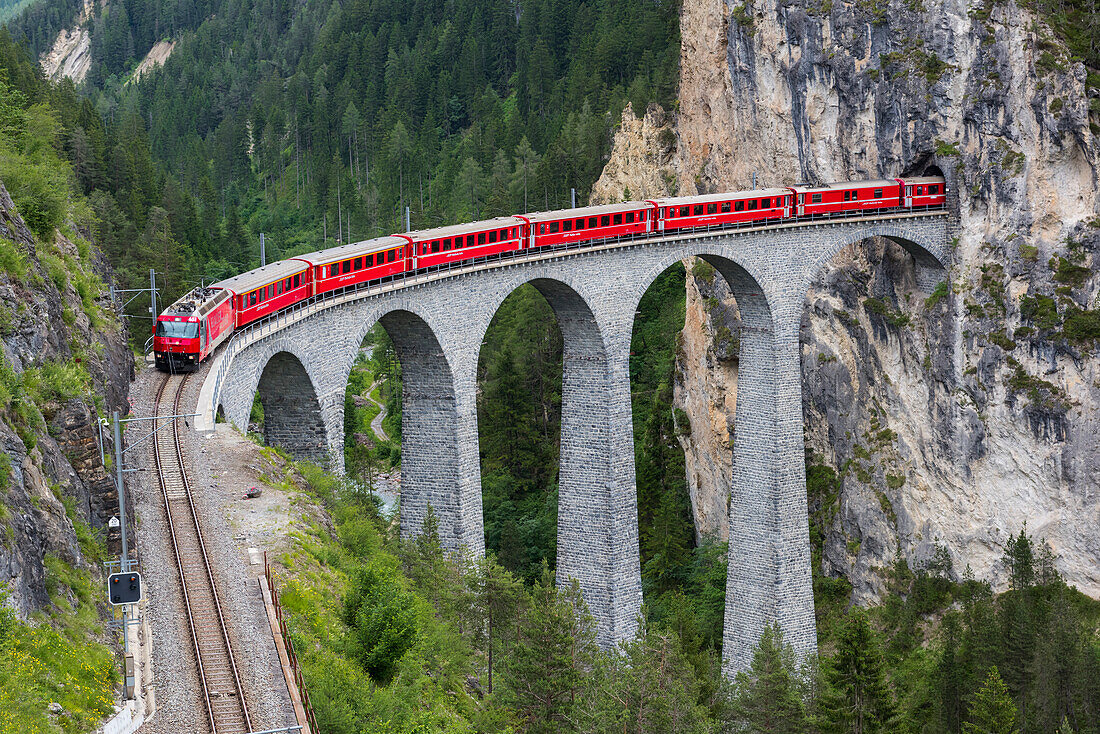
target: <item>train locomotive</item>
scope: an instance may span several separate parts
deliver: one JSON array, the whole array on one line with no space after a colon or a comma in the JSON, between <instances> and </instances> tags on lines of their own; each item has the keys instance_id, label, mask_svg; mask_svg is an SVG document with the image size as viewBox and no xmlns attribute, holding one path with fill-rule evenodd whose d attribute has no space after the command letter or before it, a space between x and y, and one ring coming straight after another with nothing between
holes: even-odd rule
<instances>
[{"instance_id":1,"label":"train locomotive","mask_svg":"<svg viewBox=\"0 0 1100 734\"><path fill-rule=\"evenodd\" d=\"M815 186L804 185L698 196L667 198L500 217L495 219L386 236L330 248L276 262L187 293L157 318L153 343L156 367L169 372L195 369L237 329L313 297L344 288L524 250L554 249L592 241L616 242L626 238L667 235L686 230L722 228L840 216L857 216L884 211L907 211L940 208L946 204L946 183L942 176L841 182Z\"/></svg>"}]
</instances>

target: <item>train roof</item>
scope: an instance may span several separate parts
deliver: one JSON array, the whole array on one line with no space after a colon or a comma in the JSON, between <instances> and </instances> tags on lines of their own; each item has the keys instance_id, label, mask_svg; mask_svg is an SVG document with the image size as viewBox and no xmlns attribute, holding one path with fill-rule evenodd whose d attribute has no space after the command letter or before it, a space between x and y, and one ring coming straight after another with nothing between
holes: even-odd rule
<instances>
[{"instance_id":1,"label":"train roof","mask_svg":"<svg viewBox=\"0 0 1100 734\"><path fill-rule=\"evenodd\" d=\"M224 289L238 295L266 285L303 271L307 266L302 262L293 259L279 261L232 277L214 284L210 287Z\"/></svg>"},{"instance_id":2,"label":"train roof","mask_svg":"<svg viewBox=\"0 0 1100 734\"><path fill-rule=\"evenodd\" d=\"M879 187L894 186L898 185L897 180L891 179L880 179L878 180L853 181L833 182L819 185L801 184L797 184L790 188L796 192L801 192L872 187Z\"/></svg>"},{"instance_id":3,"label":"train roof","mask_svg":"<svg viewBox=\"0 0 1100 734\"><path fill-rule=\"evenodd\" d=\"M200 287L193 289L181 297L167 308L161 315L165 317L180 316L192 316L203 317L228 298L228 293L216 286Z\"/></svg>"},{"instance_id":4,"label":"train roof","mask_svg":"<svg viewBox=\"0 0 1100 734\"><path fill-rule=\"evenodd\" d=\"M780 196L789 194L791 190L783 188L770 188L766 189L729 192L699 196L687 196L657 199L652 200L656 205L661 206L715 202L748 198L758 198L764 196Z\"/></svg>"},{"instance_id":5,"label":"train roof","mask_svg":"<svg viewBox=\"0 0 1100 734\"><path fill-rule=\"evenodd\" d=\"M492 219L415 231L403 235L417 242L437 239L515 226L524 223L517 216L504 216Z\"/></svg>"},{"instance_id":6,"label":"train roof","mask_svg":"<svg viewBox=\"0 0 1100 734\"><path fill-rule=\"evenodd\" d=\"M940 176L926 176L924 177L904 178L905 184L945 183L944 177Z\"/></svg>"},{"instance_id":7,"label":"train roof","mask_svg":"<svg viewBox=\"0 0 1100 734\"><path fill-rule=\"evenodd\" d=\"M401 246L406 244L406 240L399 236L394 235L376 238L338 246L301 255L295 256L295 260L306 263L312 266L323 265Z\"/></svg>"},{"instance_id":8,"label":"train roof","mask_svg":"<svg viewBox=\"0 0 1100 734\"><path fill-rule=\"evenodd\" d=\"M543 212L537 212L521 215L530 222L549 221L623 212L628 211L634 211L649 207L648 202L642 201L628 201L619 203L584 207L569 209L562 209Z\"/></svg>"}]
</instances>

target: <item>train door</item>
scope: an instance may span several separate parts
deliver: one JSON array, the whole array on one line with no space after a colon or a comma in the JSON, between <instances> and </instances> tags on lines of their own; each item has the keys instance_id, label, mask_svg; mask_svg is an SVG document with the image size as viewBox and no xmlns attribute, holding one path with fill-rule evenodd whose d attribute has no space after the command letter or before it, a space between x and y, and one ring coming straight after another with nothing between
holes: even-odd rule
<instances>
[{"instance_id":1,"label":"train door","mask_svg":"<svg viewBox=\"0 0 1100 734\"><path fill-rule=\"evenodd\" d=\"M799 192L797 200L797 216L805 216L805 194Z\"/></svg>"},{"instance_id":2,"label":"train door","mask_svg":"<svg viewBox=\"0 0 1100 734\"><path fill-rule=\"evenodd\" d=\"M792 195L785 195L783 198L783 212L782 217L787 218L791 216Z\"/></svg>"},{"instance_id":3,"label":"train door","mask_svg":"<svg viewBox=\"0 0 1100 734\"><path fill-rule=\"evenodd\" d=\"M203 318L199 323L199 339L200 337L199 352L200 358L205 357L207 352L208 343L207 320Z\"/></svg>"},{"instance_id":4,"label":"train door","mask_svg":"<svg viewBox=\"0 0 1100 734\"><path fill-rule=\"evenodd\" d=\"M912 207L913 205L912 185L908 184L905 186L905 190L904 207Z\"/></svg>"}]
</instances>

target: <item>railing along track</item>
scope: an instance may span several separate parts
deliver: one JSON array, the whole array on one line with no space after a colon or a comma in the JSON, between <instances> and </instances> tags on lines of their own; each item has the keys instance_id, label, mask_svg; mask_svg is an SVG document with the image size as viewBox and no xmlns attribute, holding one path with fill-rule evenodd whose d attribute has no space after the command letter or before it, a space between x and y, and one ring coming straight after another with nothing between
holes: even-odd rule
<instances>
[{"instance_id":1,"label":"railing along track","mask_svg":"<svg viewBox=\"0 0 1100 734\"><path fill-rule=\"evenodd\" d=\"M198 671L211 734L248 734L252 729L230 641L192 496L183 456L177 421L173 419L173 425L157 432L153 444L157 475L164 499L169 531L180 577L185 610L195 652ZM156 395L156 414L178 415L186 376L166 375ZM171 405L167 413L161 409L167 398Z\"/></svg>"}]
</instances>

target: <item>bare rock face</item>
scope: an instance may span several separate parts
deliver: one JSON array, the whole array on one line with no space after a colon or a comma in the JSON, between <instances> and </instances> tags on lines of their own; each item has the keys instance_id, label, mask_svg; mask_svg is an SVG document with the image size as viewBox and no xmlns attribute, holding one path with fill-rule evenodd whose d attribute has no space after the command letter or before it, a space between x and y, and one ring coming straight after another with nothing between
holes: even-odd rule
<instances>
[{"instance_id":1,"label":"bare rock face","mask_svg":"<svg viewBox=\"0 0 1100 734\"><path fill-rule=\"evenodd\" d=\"M882 590L880 570L900 557L917 566L942 544L960 571L968 564L977 576L1001 583L1004 541L1021 528L1053 545L1066 581L1100 597L1100 433L1099 306L1097 188L1099 117L1090 111L1086 69L1067 54L1040 18L1010 2L977 6L956 0L859 3L765 0L742 4L713 0L685 0L683 6L680 104L677 121L680 191L720 191L757 186L942 172L948 180L956 213L955 258L942 285L930 293L916 288L913 259L892 242L870 241L839 255L808 292L802 332L806 443L811 462L838 472L839 494L810 499L825 532L825 572L852 580L856 601L873 600ZM732 426L735 370L696 355L683 361L676 399L693 418L688 464L720 466L729 451L717 414L723 412ZM719 327L689 305L700 284L688 269L689 316L682 339L686 349L713 341ZM721 506L729 485L695 480L693 506Z\"/></svg>"},{"instance_id":2,"label":"bare rock face","mask_svg":"<svg viewBox=\"0 0 1100 734\"><path fill-rule=\"evenodd\" d=\"M112 315L108 293L94 294L102 308L100 319L93 325L70 272L64 281L56 266L51 274L42 258L68 258L67 267L90 268L106 282L112 276L105 259L89 247L91 262L81 257L75 244L59 234L50 246L37 245L0 182L0 235L14 244L28 262L26 278L0 270L0 337L5 385L13 392L12 406L6 411L0 405L0 451L8 460L0 470L0 587L10 591L9 600L22 615L48 605L45 559L52 555L69 565L86 566L73 522L101 529L118 511L118 496L100 457L99 432L96 422L96 401L102 415L114 409L125 413L133 363L124 330ZM57 364L78 365L88 373L90 394L60 401L41 388L35 391L42 398L33 400L26 385L26 372Z\"/></svg>"},{"instance_id":3,"label":"bare rock face","mask_svg":"<svg viewBox=\"0 0 1100 734\"><path fill-rule=\"evenodd\" d=\"M622 114L620 127L615 136L611 155L598 181L594 184L589 198L591 204L609 203L627 200L640 200L676 194L679 161L674 116L655 104L650 105L642 119L637 118L629 102Z\"/></svg>"}]
</instances>

